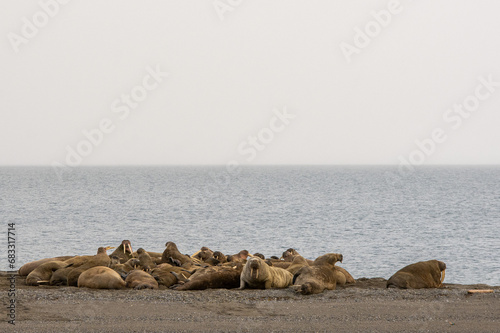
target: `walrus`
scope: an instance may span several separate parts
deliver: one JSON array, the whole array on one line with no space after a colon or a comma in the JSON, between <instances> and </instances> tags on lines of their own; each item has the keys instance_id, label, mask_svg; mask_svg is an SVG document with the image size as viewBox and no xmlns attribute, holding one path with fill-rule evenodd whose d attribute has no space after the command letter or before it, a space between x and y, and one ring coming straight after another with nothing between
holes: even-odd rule
<instances>
[{"instance_id":1,"label":"walrus","mask_svg":"<svg viewBox=\"0 0 500 333\"><path fill-rule=\"evenodd\" d=\"M193 260L188 256L180 253L175 243L170 241L165 244L166 248L163 253L162 256L162 263L168 263L173 265L182 266L190 266L193 264Z\"/></svg>"},{"instance_id":2,"label":"walrus","mask_svg":"<svg viewBox=\"0 0 500 333\"><path fill-rule=\"evenodd\" d=\"M408 265L401 269L391 276L387 282L386 287L389 288L415 289L424 288L440 288L445 277L446 264L444 262L436 260L430 260L428 261L423 261Z\"/></svg>"},{"instance_id":3,"label":"walrus","mask_svg":"<svg viewBox=\"0 0 500 333\"><path fill-rule=\"evenodd\" d=\"M213 253L213 257L218 260L220 264L227 262L227 258L223 253L219 251L216 251Z\"/></svg>"},{"instance_id":4,"label":"walrus","mask_svg":"<svg viewBox=\"0 0 500 333\"><path fill-rule=\"evenodd\" d=\"M258 257L264 260L266 259L264 255L260 253L256 253L252 255L255 257Z\"/></svg>"},{"instance_id":5,"label":"walrus","mask_svg":"<svg viewBox=\"0 0 500 333\"><path fill-rule=\"evenodd\" d=\"M71 266L66 266L64 267L59 269L54 272L53 273L50 278L49 283L50 285L55 286L67 285L67 278L69 274L74 268ZM66 261L65 264L67 264Z\"/></svg>"},{"instance_id":6,"label":"walrus","mask_svg":"<svg viewBox=\"0 0 500 333\"><path fill-rule=\"evenodd\" d=\"M119 274L112 269L108 267L101 266L97 266L89 269L85 271L79 276L77 285L80 287L84 287L96 289L120 289L125 288L126 284Z\"/></svg>"},{"instance_id":7,"label":"walrus","mask_svg":"<svg viewBox=\"0 0 500 333\"><path fill-rule=\"evenodd\" d=\"M249 256L252 257L252 255L247 250L243 250L238 253L233 255L231 255L227 256L227 261L229 262L233 262L242 261L246 260Z\"/></svg>"},{"instance_id":8,"label":"walrus","mask_svg":"<svg viewBox=\"0 0 500 333\"><path fill-rule=\"evenodd\" d=\"M295 249L291 248L290 248L283 252L282 256L280 259L284 260L286 262L292 262L296 256L301 256ZM309 259L305 259L309 265L312 265L313 261Z\"/></svg>"},{"instance_id":9,"label":"walrus","mask_svg":"<svg viewBox=\"0 0 500 333\"><path fill-rule=\"evenodd\" d=\"M46 258L42 259L30 262L29 262L25 264L19 268L18 273L21 276L26 276L42 264L45 263L53 261L65 261L69 259L75 257L73 256L58 256L60 257Z\"/></svg>"},{"instance_id":10,"label":"walrus","mask_svg":"<svg viewBox=\"0 0 500 333\"><path fill-rule=\"evenodd\" d=\"M282 269L287 269L291 266L292 262L286 262L282 260L278 259L267 259L266 262L269 265L275 267L284 268Z\"/></svg>"},{"instance_id":11,"label":"walrus","mask_svg":"<svg viewBox=\"0 0 500 333\"><path fill-rule=\"evenodd\" d=\"M126 287L133 288L137 290L144 289L158 289L158 282L148 273L144 271L136 269L130 272L125 280Z\"/></svg>"},{"instance_id":12,"label":"walrus","mask_svg":"<svg viewBox=\"0 0 500 333\"><path fill-rule=\"evenodd\" d=\"M220 262L220 261L214 257L213 257L211 258L210 258L204 261L204 263L205 263L212 266L216 266L221 263Z\"/></svg>"},{"instance_id":13,"label":"walrus","mask_svg":"<svg viewBox=\"0 0 500 333\"><path fill-rule=\"evenodd\" d=\"M352 276L348 271L343 268L339 266L335 266L335 270L337 275L337 285L354 284L356 283L355 279ZM337 273L338 271L338 275Z\"/></svg>"},{"instance_id":14,"label":"walrus","mask_svg":"<svg viewBox=\"0 0 500 333\"><path fill-rule=\"evenodd\" d=\"M312 266L305 266L299 269L293 277L293 284L292 288L296 291L306 295L310 294L322 293L325 289L332 290L336 289L338 274L344 275L339 271L335 269L335 263L338 261L342 262L343 258L342 254L329 253L319 257L314 261Z\"/></svg>"},{"instance_id":15,"label":"walrus","mask_svg":"<svg viewBox=\"0 0 500 333\"><path fill-rule=\"evenodd\" d=\"M180 290L198 290L224 288L226 289L237 288L240 284L240 276L243 269L243 264L238 262L230 266L220 266L208 267L197 270L193 275L182 284L176 285L171 289Z\"/></svg>"},{"instance_id":16,"label":"walrus","mask_svg":"<svg viewBox=\"0 0 500 333\"><path fill-rule=\"evenodd\" d=\"M140 263L138 259L134 258L130 259L130 260L123 264L116 264L112 269L116 272L124 279L126 278L129 272L135 269L140 266Z\"/></svg>"},{"instance_id":17,"label":"walrus","mask_svg":"<svg viewBox=\"0 0 500 333\"><path fill-rule=\"evenodd\" d=\"M150 251L146 251L146 252L152 259L155 258L161 258L162 254L163 253L154 252ZM138 258L139 256L139 255L138 251L136 251L132 253L131 257L134 258Z\"/></svg>"},{"instance_id":18,"label":"walrus","mask_svg":"<svg viewBox=\"0 0 500 333\"><path fill-rule=\"evenodd\" d=\"M131 244L132 243L128 240L123 240L121 243L110 256L116 256L120 258L120 263L124 263L129 260L132 256L133 252Z\"/></svg>"},{"instance_id":19,"label":"walrus","mask_svg":"<svg viewBox=\"0 0 500 333\"><path fill-rule=\"evenodd\" d=\"M281 259L282 259L285 261L293 261L293 258L296 256L301 255L295 250L296 249L290 248L283 252Z\"/></svg>"},{"instance_id":20,"label":"walrus","mask_svg":"<svg viewBox=\"0 0 500 333\"><path fill-rule=\"evenodd\" d=\"M156 265L153 261L149 254L142 248L139 248L137 251L138 255L138 259L140 263L140 264L145 271L149 271L153 268L157 266Z\"/></svg>"},{"instance_id":21,"label":"walrus","mask_svg":"<svg viewBox=\"0 0 500 333\"><path fill-rule=\"evenodd\" d=\"M110 261L111 259L109 266L109 267L113 269L116 265L120 264L120 258L117 256L116 256L112 255L114 256L110 256Z\"/></svg>"},{"instance_id":22,"label":"walrus","mask_svg":"<svg viewBox=\"0 0 500 333\"><path fill-rule=\"evenodd\" d=\"M202 247L201 249L192 255L191 256L192 259L197 259L204 262L211 258L213 258L213 251L211 250L207 247Z\"/></svg>"},{"instance_id":23,"label":"walrus","mask_svg":"<svg viewBox=\"0 0 500 333\"><path fill-rule=\"evenodd\" d=\"M78 279L81 273L82 273L88 269L97 266L103 266L107 267L110 265L111 261L110 257L107 255L106 251L113 248L108 246L109 247L99 247L97 255L89 257L79 266L70 271L67 277L67 286L78 286Z\"/></svg>"},{"instance_id":24,"label":"walrus","mask_svg":"<svg viewBox=\"0 0 500 333\"><path fill-rule=\"evenodd\" d=\"M258 257L253 257L248 259L242 271L240 278L240 289L247 287L255 289L285 288L292 284L293 276L291 273L281 268L269 266L265 261Z\"/></svg>"},{"instance_id":25,"label":"walrus","mask_svg":"<svg viewBox=\"0 0 500 333\"><path fill-rule=\"evenodd\" d=\"M26 284L32 286L37 286L43 283L49 283L51 277L54 272L62 267L66 266L66 263L62 261L50 261L44 263L40 265L35 269L29 273L26 279Z\"/></svg>"},{"instance_id":26,"label":"walrus","mask_svg":"<svg viewBox=\"0 0 500 333\"><path fill-rule=\"evenodd\" d=\"M177 266L173 266L169 264L164 263L151 270L151 274L159 284L168 287L168 288L178 283L179 282L178 277L180 277L183 279L187 279L191 276L191 272L190 272L183 268ZM172 274L171 272L175 272L177 274Z\"/></svg>"},{"instance_id":27,"label":"walrus","mask_svg":"<svg viewBox=\"0 0 500 333\"><path fill-rule=\"evenodd\" d=\"M309 264L306 259L299 255L297 255L293 260L288 268L285 269L294 275L303 267L309 266Z\"/></svg>"}]
</instances>

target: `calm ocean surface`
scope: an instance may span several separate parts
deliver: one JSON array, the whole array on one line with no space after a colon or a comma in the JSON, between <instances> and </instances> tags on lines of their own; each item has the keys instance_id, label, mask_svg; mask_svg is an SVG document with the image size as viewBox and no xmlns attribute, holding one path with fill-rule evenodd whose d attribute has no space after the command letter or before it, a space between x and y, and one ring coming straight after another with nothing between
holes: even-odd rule
<instances>
[{"instance_id":1,"label":"calm ocean surface","mask_svg":"<svg viewBox=\"0 0 500 333\"><path fill-rule=\"evenodd\" d=\"M130 239L134 250L140 247L162 253L166 241L175 241L182 253L191 253L204 246L230 254L246 249L253 253L260 252L267 256L278 255L291 246L309 259L331 251L344 254L343 266L355 277L389 277L402 266L422 260L439 259L447 263L446 283L484 283L500 286L500 167L424 167L402 177L394 167L339 167L277 166L273 167L243 167L237 175L228 173L224 167L84 167L65 172L60 180L52 168L34 167L0 167L0 214L3 226L1 270L8 270L6 245L7 223L16 223L17 268L28 261L59 255L94 254L99 246L118 246L123 239Z\"/></svg>"}]
</instances>

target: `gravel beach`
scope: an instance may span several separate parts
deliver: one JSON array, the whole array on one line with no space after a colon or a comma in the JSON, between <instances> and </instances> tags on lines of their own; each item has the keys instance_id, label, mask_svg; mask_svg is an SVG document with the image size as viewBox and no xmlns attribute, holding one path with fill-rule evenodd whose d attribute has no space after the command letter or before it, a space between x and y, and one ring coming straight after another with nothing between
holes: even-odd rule
<instances>
[{"instance_id":1,"label":"gravel beach","mask_svg":"<svg viewBox=\"0 0 500 333\"><path fill-rule=\"evenodd\" d=\"M396 332L500 332L500 287L492 287L485 285L466 285L446 284L439 289L401 290L385 288L385 280L381 278L358 279L356 284L317 295L303 296L290 289L278 290L233 290L175 291L167 289L153 290L96 290L72 287L26 286L23 277L16 278L16 311L15 326L7 322L9 300L7 296L10 285L8 272L0 273L3 298L4 319L0 325L1 332L192 332L228 332L232 331L251 332L255 331L286 332L295 331ZM493 289L494 293L468 295L468 289Z\"/></svg>"}]
</instances>

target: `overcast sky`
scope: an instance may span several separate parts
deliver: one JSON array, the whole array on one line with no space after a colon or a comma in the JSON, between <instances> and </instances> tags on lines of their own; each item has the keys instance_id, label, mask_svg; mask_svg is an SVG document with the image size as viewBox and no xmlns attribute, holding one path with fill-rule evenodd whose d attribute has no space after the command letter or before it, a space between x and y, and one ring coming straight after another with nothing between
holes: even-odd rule
<instances>
[{"instance_id":1,"label":"overcast sky","mask_svg":"<svg viewBox=\"0 0 500 333\"><path fill-rule=\"evenodd\" d=\"M247 164L398 164L403 159L415 164L500 164L500 82L500 2L443 0L400 1L264 0L205 0L147 1L113 0L33 1L1 0L0 5L0 165L49 165L182 164L225 164L230 161Z\"/></svg>"}]
</instances>

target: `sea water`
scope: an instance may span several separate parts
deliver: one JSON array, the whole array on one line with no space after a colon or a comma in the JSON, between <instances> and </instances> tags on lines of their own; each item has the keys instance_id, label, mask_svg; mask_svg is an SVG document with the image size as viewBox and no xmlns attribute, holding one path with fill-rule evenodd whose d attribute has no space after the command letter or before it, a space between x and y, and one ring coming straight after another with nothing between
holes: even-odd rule
<instances>
[{"instance_id":1,"label":"sea water","mask_svg":"<svg viewBox=\"0 0 500 333\"><path fill-rule=\"evenodd\" d=\"M130 239L134 250L141 247L149 251L162 252L167 241L174 241L182 253L193 253L203 246L231 255L244 249L270 256L278 256L291 247L310 259L329 252L343 253L344 261L341 265L355 277L390 277L394 272L408 264L424 260L437 259L447 263L446 283L484 283L500 286L500 167L422 167L411 171L389 166L265 166L239 167L232 170L225 167L176 166L172 167L84 167L69 169L62 173L47 167L0 167L0 215L5 235L2 239L3 256L0 269L9 270L7 260L7 225L15 222L16 232L16 268L29 261L53 256L95 254L99 246L118 246L123 239Z\"/></svg>"}]
</instances>

